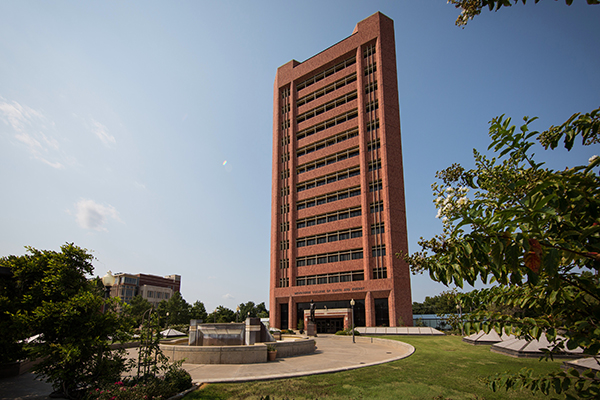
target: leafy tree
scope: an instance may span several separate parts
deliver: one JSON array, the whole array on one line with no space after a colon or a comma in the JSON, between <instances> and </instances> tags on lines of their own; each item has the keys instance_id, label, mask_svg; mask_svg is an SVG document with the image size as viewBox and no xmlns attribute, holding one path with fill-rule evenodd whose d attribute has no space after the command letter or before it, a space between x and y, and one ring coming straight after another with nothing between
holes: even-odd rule
<instances>
[{"instance_id":1,"label":"leafy tree","mask_svg":"<svg viewBox=\"0 0 600 400\"><path fill-rule=\"evenodd\" d=\"M10 268L13 277L3 280L2 302L7 303L6 295L10 294L9 307L3 310L3 316L7 316L5 310L19 310L8 314L13 324L22 328L23 336L41 334L40 340L29 345L26 355L33 359L38 358L42 361L34 367L34 371L42 375L53 384L54 388L71 399L81 395L80 389L90 385L114 380L119 377L125 368L125 360L122 352L109 350L109 337L115 340L126 340L130 327L126 318L115 312L119 299L103 299L104 289L98 278L90 281L85 277L93 273L92 256L87 251L72 244L61 245L61 251L40 251L27 246L28 254L21 256L11 256L0 259L0 266ZM23 349L15 349L21 354Z\"/></svg>"},{"instance_id":2,"label":"leafy tree","mask_svg":"<svg viewBox=\"0 0 600 400\"><path fill-rule=\"evenodd\" d=\"M427 296L423 303L413 302L413 314L435 314L442 315L456 313L457 311L456 307L457 303L454 292L444 292L439 295L431 297Z\"/></svg>"},{"instance_id":3,"label":"leafy tree","mask_svg":"<svg viewBox=\"0 0 600 400\"><path fill-rule=\"evenodd\" d=\"M236 314L232 310L227 308L220 305L212 313L207 316L207 321L205 322L212 323L214 322L219 323L225 323L234 322Z\"/></svg>"},{"instance_id":4,"label":"leafy tree","mask_svg":"<svg viewBox=\"0 0 600 400\"><path fill-rule=\"evenodd\" d=\"M577 166L559 172L544 167L544 163L535 159L532 150L536 140L546 148L555 149L563 139L566 150L571 150L577 137L581 136L583 145L600 144L600 108L586 114L575 114L559 127L553 126L541 133L530 131L530 125L536 118L526 118L519 130L502 116L491 121L489 150L493 150L495 157L490 159L474 149L475 169L467 170L456 164L436 174L438 181L432 185L439 216L443 224L443 233L429 240L420 239L423 251L405 257L414 272L428 272L433 280L462 287L465 281L473 285L478 278L485 283L495 283L494 287L462 295L460 301L475 310L464 325L467 335L470 330L505 330L537 340L544 333L553 344L552 352L581 347L586 355L598 357L600 346L600 178L595 172L600 164L600 157L595 156ZM528 371L514 376L499 376L491 380L490 387L524 387L548 393L552 390L560 394L572 388L580 398L598 398L600 394L600 380L588 380L573 370L535 379ZM514 307L520 307L531 314L508 312ZM587 377L595 375L588 371Z\"/></svg>"},{"instance_id":5,"label":"leafy tree","mask_svg":"<svg viewBox=\"0 0 600 400\"><path fill-rule=\"evenodd\" d=\"M194 319L201 320L205 322L207 321L207 313L204 304L200 301L195 301L190 310L190 319Z\"/></svg>"},{"instance_id":6,"label":"leafy tree","mask_svg":"<svg viewBox=\"0 0 600 400\"><path fill-rule=\"evenodd\" d=\"M495 9L497 11L502 7L512 7L511 0L452 0L448 0L449 3L454 4L456 8L460 9L461 13L455 22L457 26L464 26L477 15L481 14L482 9L487 6L490 11ZM586 0L588 5L595 5L600 4L600 0ZM515 5L520 2L525 5L527 0L512 0ZM574 0L565 0L565 3L570 6ZM536 4L541 0L534 0Z\"/></svg>"},{"instance_id":7,"label":"leafy tree","mask_svg":"<svg viewBox=\"0 0 600 400\"><path fill-rule=\"evenodd\" d=\"M135 295L130 302L129 307L126 308L126 314L133 318L135 326L139 326L142 322L143 315L150 309L153 307L151 303L140 295Z\"/></svg>"},{"instance_id":8,"label":"leafy tree","mask_svg":"<svg viewBox=\"0 0 600 400\"><path fill-rule=\"evenodd\" d=\"M189 324L190 320L190 312L191 306L185 300L179 292L175 292L170 299L161 301L158 306L158 314L159 314L162 326L178 324Z\"/></svg>"},{"instance_id":9,"label":"leafy tree","mask_svg":"<svg viewBox=\"0 0 600 400\"><path fill-rule=\"evenodd\" d=\"M245 320L248 316L253 317L265 318L268 317L268 312L266 308L264 301L256 306L254 302L250 301L248 302L239 304L239 320L241 321Z\"/></svg>"}]
</instances>

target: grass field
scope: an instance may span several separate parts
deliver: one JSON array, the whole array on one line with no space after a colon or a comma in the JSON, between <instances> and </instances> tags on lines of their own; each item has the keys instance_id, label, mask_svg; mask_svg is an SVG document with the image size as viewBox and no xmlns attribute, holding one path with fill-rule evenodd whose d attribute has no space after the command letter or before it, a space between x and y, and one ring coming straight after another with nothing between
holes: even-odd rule
<instances>
[{"instance_id":1,"label":"grass field","mask_svg":"<svg viewBox=\"0 0 600 400\"><path fill-rule=\"evenodd\" d=\"M506 371L517 371L524 367L532 368L539 374L559 370L561 361L538 361L538 359L517 359L489 352L489 346L475 346L464 343L459 336L424 337L394 337L414 346L416 350L413 355L405 359L385 364L343 372L289 379L240 383L236 384L211 384L186 396L183 400L234 399L259 399L263 396L270 395L271 400L338 399L433 399L438 400L487 399L546 399L540 392L535 396L526 391L492 392L485 383L485 377Z\"/></svg>"}]
</instances>

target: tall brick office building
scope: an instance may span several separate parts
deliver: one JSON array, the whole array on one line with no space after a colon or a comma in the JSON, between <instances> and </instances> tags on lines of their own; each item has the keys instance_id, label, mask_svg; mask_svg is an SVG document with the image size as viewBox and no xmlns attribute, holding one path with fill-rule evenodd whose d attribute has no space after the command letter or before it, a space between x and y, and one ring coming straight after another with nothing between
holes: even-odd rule
<instances>
[{"instance_id":1,"label":"tall brick office building","mask_svg":"<svg viewBox=\"0 0 600 400\"><path fill-rule=\"evenodd\" d=\"M407 252L407 238L397 78L393 21L381 13L376 13L356 25L352 35L301 63L293 60L277 69L274 90L271 253L270 288L270 324L274 327L296 329L299 320L307 320L310 301L316 303L317 332L334 332L350 325L351 311L350 301L355 300L354 312L355 326L396 326L400 323L412 325L410 278L408 265L393 255L400 251Z\"/></svg>"}]
</instances>

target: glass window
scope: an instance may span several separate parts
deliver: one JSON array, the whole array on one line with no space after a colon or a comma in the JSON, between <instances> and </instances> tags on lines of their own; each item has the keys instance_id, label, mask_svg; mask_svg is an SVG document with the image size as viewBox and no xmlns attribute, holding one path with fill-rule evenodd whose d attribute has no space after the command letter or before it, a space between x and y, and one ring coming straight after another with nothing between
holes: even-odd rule
<instances>
[{"instance_id":1,"label":"glass window","mask_svg":"<svg viewBox=\"0 0 600 400\"><path fill-rule=\"evenodd\" d=\"M337 234L333 234L328 236L328 242L333 242L338 240L338 236Z\"/></svg>"},{"instance_id":2,"label":"glass window","mask_svg":"<svg viewBox=\"0 0 600 400\"><path fill-rule=\"evenodd\" d=\"M349 212L341 212L343 213L339 213L338 216L340 220L349 218Z\"/></svg>"},{"instance_id":3,"label":"glass window","mask_svg":"<svg viewBox=\"0 0 600 400\"><path fill-rule=\"evenodd\" d=\"M306 223L307 226L312 226L316 224L316 220L312 219L313 220L307 220Z\"/></svg>"},{"instance_id":4,"label":"glass window","mask_svg":"<svg viewBox=\"0 0 600 400\"><path fill-rule=\"evenodd\" d=\"M316 239L312 238L313 239L308 239L306 244L308 246L315 245L316 243Z\"/></svg>"},{"instance_id":5,"label":"glass window","mask_svg":"<svg viewBox=\"0 0 600 400\"><path fill-rule=\"evenodd\" d=\"M327 257L325 256L321 256L317 258L317 264L322 264L327 263Z\"/></svg>"},{"instance_id":6,"label":"glass window","mask_svg":"<svg viewBox=\"0 0 600 400\"><path fill-rule=\"evenodd\" d=\"M298 247L302 247L306 246L306 244L305 240L298 240L296 246Z\"/></svg>"},{"instance_id":7,"label":"glass window","mask_svg":"<svg viewBox=\"0 0 600 400\"><path fill-rule=\"evenodd\" d=\"M320 237L318 238L317 239L317 244L321 244L326 243L327 239L326 237Z\"/></svg>"},{"instance_id":8,"label":"glass window","mask_svg":"<svg viewBox=\"0 0 600 400\"><path fill-rule=\"evenodd\" d=\"M316 259L314 258L310 258L306 260L307 265L315 265L316 263Z\"/></svg>"},{"instance_id":9,"label":"glass window","mask_svg":"<svg viewBox=\"0 0 600 400\"><path fill-rule=\"evenodd\" d=\"M361 214L361 210L355 210L350 212L350 217L354 217L362 215Z\"/></svg>"},{"instance_id":10,"label":"glass window","mask_svg":"<svg viewBox=\"0 0 600 400\"><path fill-rule=\"evenodd\" d=\"M306 265L306 260L304 259L297 259L297 267L304 266Z\"/></svg>"},{"instance_id":11,"label":"glass window","mask_svg":"<svg viewBox=\"0 0 600 400\"><path fill-rule=\"evenodd\" d=\"M328 216L327 218L328 222L332 222L337 220L338 219L337 215L331 215L333 216Z\"/></svg>"},{"instance_id":12,"label":"glass window","mask_svg":"<svg viewBox=\"0 0 600 400\"><path fill-rule=\"evenodd\" d=\"M363 254L362 249L361 251L354 252L352 253L352 257L353 261L355 259L361 259L363 258Z\"/></svg>"},{"instance_id":13,"label":"glass window","mask_svg":"<svg viewBox=\"0 0 600 400\"><path fill-rule=\"evenodd\" d=\"M304 221L300 222L297 223L297 227L298 229L300 228L304 228L306 226L306 222Z\"/></svg>"},{"instance_id":14,"label":"glass window","mask_svg":"<svg viewBox=\"0 0 600 400\"><path fill-rule=\"evenodd\" d=\"M320 284L326 284L327 282L327 277L318 277L317 279L317 283Z\"/></svg>"},{"instance_id":15,"label":"glass window","mask_svg":"<svg viewBox=\"0 0 600 400\"><path fill-rule=\"evenodd\" d=\"M337 262L338 260L338 255L332 255L328 256L328 262Z\"/></svg>"},{"instance_id":16,"label":"glass window","mask_svg":"<svg viewBox=\"0 0 600 400\"><path fill-rule=\"evenodd\" d=\"M326 217L320 217L318 218L317 219L317 224L322 224L327 222L326 219Z\"/></svg>"},{"instance_id":17,"label":"glass window","mask_svg":"<svg viewBox=\"0 0 600 400\"><path fill-rule=\"evenodd\" d=\"M340 254L339 257L340 261L343 261L350 260L350 254L348 253L342 253L344 254Z\"/></svg>"},{"instance_id":18,"label":"glass window","mask_svg":"<svg viewBox=\"0 0 600 400\"><path fill-rule=\"evenodd\" d=\"M351 232L351 238L355 238L362 237L362 231L355 231Z\"/></svg>"},{"instance_id":19,"label":"glass window","mask_svg":"<svg viewBox=\"0 0 600 400\"><path fill-rule=\"evenodd\" d=\"M344 232L346 233L340 233L339 236L339 240L345 240L350 238L350 236L349 232Z\"/></svg>"}]
</instances>

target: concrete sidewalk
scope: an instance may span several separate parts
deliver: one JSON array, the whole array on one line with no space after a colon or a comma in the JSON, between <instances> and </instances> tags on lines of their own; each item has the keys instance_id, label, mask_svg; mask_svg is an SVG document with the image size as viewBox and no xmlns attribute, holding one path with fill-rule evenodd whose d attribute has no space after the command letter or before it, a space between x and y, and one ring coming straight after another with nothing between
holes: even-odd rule
<instances>
[{"instance_id":1,"label":"concrete sidewalk","mask_svg":"<svg viewBox=\"0 0 600 400\"><path fill-rule=\"evenodd\" d=\"M410 356L414 351L414 347L398 341L356 336L356 343L352 344L352 337L329 335L320 335L315 339L317 348L315 353L306 355L284 358L279 358L274 362L253 364L227 365L207 365L183 364L184 368L191 374L194 383L239 382L286 378L342 371L390 362ZM0 379L0 400L36 400L47 399L52 390L51 385L35 379L34 375L27 373L16 378Z\"/></svg>"}]
</instances>

